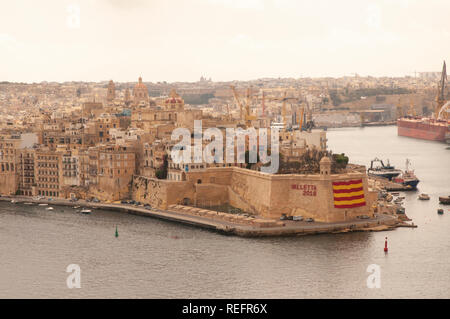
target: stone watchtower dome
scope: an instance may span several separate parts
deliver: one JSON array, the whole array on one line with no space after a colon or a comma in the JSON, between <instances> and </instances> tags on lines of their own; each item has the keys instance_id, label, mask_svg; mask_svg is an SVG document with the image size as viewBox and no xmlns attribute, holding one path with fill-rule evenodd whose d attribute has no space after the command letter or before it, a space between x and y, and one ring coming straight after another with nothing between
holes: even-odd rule
<instances>
[{"instance_id":1,"label":"stone watchtower dome","mask_svg":"<svg viewBox=\"0 0 450 319\"><path fill-rule=\"evenodd\" d=\"M323 175L330 175L331 173L331 165L332 163L329 157L325 156L320 160L320 174Z\"/></svg>"},{"instance_id":2,"label":"stone watchtower dome","mask_svg":"<svg viewBox=\"0 0 450 319\"><path fill-rule=\"evenodd\" d=\"M176 93L175 89L172 89L170 93L170 97L169 98L165 100L165 109L168 110L173 110L180 111L184 110L184 102L182 98Z\"/></svg>"}]
</instances>

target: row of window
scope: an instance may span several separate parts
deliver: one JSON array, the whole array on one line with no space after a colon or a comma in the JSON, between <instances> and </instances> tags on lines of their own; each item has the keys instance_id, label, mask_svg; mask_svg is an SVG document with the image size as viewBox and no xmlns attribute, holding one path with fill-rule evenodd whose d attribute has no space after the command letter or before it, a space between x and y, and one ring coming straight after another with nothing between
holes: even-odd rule
<instances>
[{"instance_id":1,"label":"row of window","mask_svg":"<svg viewBox=\"0 0 450 319\"><path fill-rule=\"evenodd\" d=\"M108 157L108 154L102 153L100 155L100 160L104 160L106 158L111 160L113 159L113 155L111 154L110 153ZM118 155L115 155L116 159L119 160L121 159L121 155L120 154L116 154ZM128 154L123 154L123 159L127 160L126 159L128 158Z\"/></svg>"},{"instance_id":2,"label":"row of window","mask_svg":"<svg viewBox=\"0 0 450 319\"><path fill-rule=\"evenodd\" d=\"M50 188L48 189L52 188L57 189L59 188L57 184L38 184L38 187L45 188Z\"/></svg>"},{"instance_id":3,"label":"row of window","mask_svg":"<svg viewBox=\"0 0 450 319\"><path fill-rule=\"evenodd\" d=\"M7 171L14 171L14 164L12 163L3 163L2 162L1 167L2 172Z\"/></svg>"},{"instance_id":4,"label":"row of window","mask_svg":"<svg viewBox=\"0 0 450 319\"><path fill-rule=\"evenodd\" d=\"M41 159L44 160L58 160L58 157L56 156L38 156L38 159L41 160Z\"/></svg>"},{"instance_id":5,"label":"row of window","mask_svg":"<svg viewBox=\"0 0 450 319\"><path fill-rule=\"evenodd\" d=\"M39 181L48 182L58 182L58 178L51 178L43 177L39 177L38 179Z\"/></svg>"},{"instance_id":6,"label":"row of window","mask_svg":"<svg viewBox=\"0 0 450 319\"><path fill-rule=\"evenodd\" d=\"M45 171L45 170L43 171L39 170L39 175L51 175L58 176L58 171Z\"/></svg>"},{"instance_id":7,"label":"row of window","mask_svg":"<svg viewBox=\"0 0 450 319\"><path fill-rule=\"evenodd\" d=\"M104 174L105 172L111 174L115 173L114 172L114 169L103 169L102 167L101 172L101 174ZM121 172L121 171L119 168L117 171L117 174L120 174ZM126 174L127 172L126 168L123 172Z\"/></svg>"},{"instance_id":8,"label":"row of window","mask_svg":"<svg viewBox=\"0 0 450 319\"><path fill-rule=\"evenodd\" d=\"M38 195L45 196L50 196L59 197L59 192L47 191L40 191L39 189L38 194Z\"/></svg>"},{"instance_id":9,"label":"row of window","mask_svg":"<svg viewBox=\"0 0 450 319\"><path fill-rule=\"evenodd\" d=\"M58 164L52 163L50 163L38 162L37 166L40 167L58 168Z\"/></svg>"}]
</instances>

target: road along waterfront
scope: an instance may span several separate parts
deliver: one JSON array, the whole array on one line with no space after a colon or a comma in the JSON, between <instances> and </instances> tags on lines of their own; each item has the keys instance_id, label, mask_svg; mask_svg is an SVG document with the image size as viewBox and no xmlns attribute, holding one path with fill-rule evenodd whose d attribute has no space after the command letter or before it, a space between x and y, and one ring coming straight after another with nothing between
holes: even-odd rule
<instances>
[{"instance_id":1,"label":"road along waterfront","mask_svg":"<svg viewBox=\"0 0 450 319\"><path fill-rule=\"evenodd\" d=\"M148 209L140 206L125 204L101 203L89 202L82 200L75 202L63 199L42 199L38 200L24 196L2 196L0 201L9 202L14 201L17 206L23 203L44 204L56 206L70 206L68 207L80 206L112 211L119 211L144 216L151 217L207 229L221 233L246 237L260 237L281 236L304 235L358 231L376 231L389 230L403 224L398 221L396 217L388 215L377 215L373 218L362 220L354 220L346 222L323 223L313 222L289 221L277 222L255 218L248 218L249 223L243 225L226 219L216 218L223 214L219 212L209 211L211 213L201 216L192 214L192 211L205 211L200 209L178 205L173 205L167 210L162 210L154 208ZM269 226L255 226L257 221L264 222L268 222Z\"/></svg>"}]
</instances>

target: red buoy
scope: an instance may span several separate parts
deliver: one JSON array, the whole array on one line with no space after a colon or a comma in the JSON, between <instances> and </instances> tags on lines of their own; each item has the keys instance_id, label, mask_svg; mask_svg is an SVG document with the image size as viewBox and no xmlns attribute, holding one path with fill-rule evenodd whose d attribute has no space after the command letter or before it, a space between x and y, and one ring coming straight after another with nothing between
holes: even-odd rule
<instances>
[{"instance_id":1,"label":"red buoy","mask_svg":"<svg viewBox=\"0 0 450 319\"><path fill-rule=\"evenodd\" d=\"M387 241L387 236L385 239L385 243L384 252L388 253L386 252L388 252Z\"/></svg>"}]
</instances>

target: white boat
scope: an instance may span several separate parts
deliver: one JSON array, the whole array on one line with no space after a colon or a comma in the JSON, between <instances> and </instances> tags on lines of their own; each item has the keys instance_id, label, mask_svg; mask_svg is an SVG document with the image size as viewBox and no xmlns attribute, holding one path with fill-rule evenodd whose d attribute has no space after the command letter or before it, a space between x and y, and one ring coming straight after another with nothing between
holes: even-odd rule
<instances>
[{"instance_id":1,"label":"white boat","mask_svg":"<svg viewBox=\"0 0 450 319\"><path fill-rule=\"evenodd\" d=\"M75 206L72 208L77 209L81 208L79 207L81 206Z\"/></svg>"},{"instance_id":2,"label":"white boat","mask_svg":"<svg viewBox=\"0 0 450 319\"><path fill-rule=\"evenodd\" d=\"M90 214L92 211L88 209L82 209L80 212L83 214Z\"/></svg>"},{"instance_id":3,"label":"white boat","mask_svg":"<svg viewBox=\"0 0 450 319\"><path fill-rule=\"evenodd\" d=\"M430 198L428 194L425 194L423 193L419 195L418 199L421 200L429 200Z\"/></svg>"},{"instance_id":4,"label":"white boat","mask_svg":"<svg viewBox=\"0 0 450 319\"><path fill-rule=\"evenodd\" d=\"M46 203L42 203L38 204L38 206L48 206L48 204Z\"/></svg>"},{"instance_id":5,"label":"white boat","mask_svg":"<svg viewBox=\"0 0 450 319\"><path fill-rule=\"evenodd\" d=\"M25 205L30 205L34 204L30 202L26 202L26 203L23 204Z\"/></svg>"},{"instance_id":6,"label":"white boat","mask_svg":"<svg viewBox=\"0 0 450 319\"><path fill-rule=\"evenodd\" d=\"M49 207L47 208L45 209L47 210L53 210L53 207Z\"/></svg>"},{"instance_id":7,"label":"white boat","mask_svg":"<svg viewBox=\"0 0 450 319\"><path fill-rule=\"evenodd\" d=\"M17 201L13 199L12 201L11 199L11 203L17 203Z\"/></svg>"}]
</instances>

